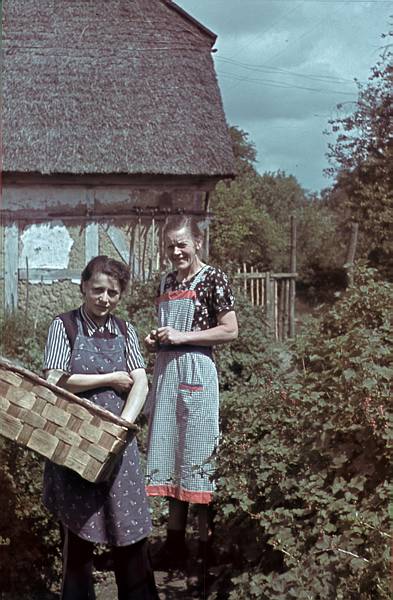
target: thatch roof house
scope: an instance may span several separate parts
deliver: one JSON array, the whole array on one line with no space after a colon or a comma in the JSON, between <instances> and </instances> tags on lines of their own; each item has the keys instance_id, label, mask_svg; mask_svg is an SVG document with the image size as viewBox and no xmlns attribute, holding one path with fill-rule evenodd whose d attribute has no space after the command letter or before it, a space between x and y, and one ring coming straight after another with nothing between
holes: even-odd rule
<instances>
[{"instance_id":1,"label":"thatch roof house","mask_svg":"<svg viewBox=\"0 0 393 600\"><path fill-rule=\"evenodd\" d=\"M233 174L233 159L219 91L211 57L211 49L217 37L168 0L3 0L3 44L4 60L3 83L3 170L7 173L76 174L116 174L221 178Z\"/></svg>"},{"instance_id":2,"label":"thatch roof house","mask_svg":"<svg viewBox=\"0 0 393 600\"><path fill-rule=\"evenodd\" d=\"M41 256L41 262L34 262L34 251L28 257L21 247L21 231L34 220L59 218L69 226L73 219L89 224L84 242L84 258L102 250L100 237L91 225L123 216L130 228L133 214L139 227L154 214L157 227L163 214L181 209L198 212L206 208L206 194L220 179L233 176L234 165L231 145L211 55L216 36L169 0L3 0L2 105L3 218L8 219L5 236L5 276L9 284L27 277L21 260L29 259L36 276L45 277L45 269L61 268ZM7 306L15 306L18 291L14 284L5 297ZM73 266L72 252L62 264L63 274ZM130 241L124 238L116 247L123 256ZM12 262L10 256L16 249L19 260ZM160 237L153 227L153 245Z\"/></svg>"}]
</instances>

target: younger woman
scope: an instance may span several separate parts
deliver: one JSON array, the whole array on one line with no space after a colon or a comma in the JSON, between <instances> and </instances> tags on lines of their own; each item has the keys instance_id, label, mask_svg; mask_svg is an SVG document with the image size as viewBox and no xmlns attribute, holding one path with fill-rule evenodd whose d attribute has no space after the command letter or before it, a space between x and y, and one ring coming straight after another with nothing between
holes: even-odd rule
<instances>
[{"instance_id":1,"label":"younger woman","mask_svg":"<svg viewBox=\"0 0 393 600\"><path fill-rule=\"evenodd\" d=\"M135 438L128 445L107 482L90 483L69 469L47 462L44 478L44 504L62 524L64 536L62 600L91 600L95 598L92 575L93 548L95 544L108 544L113 547L114 568L119 600L159 600L148 555L146 538L151 529L151 525L137 445ZM45 350L44 369L48 378L55 369L64 372L58 384L70 391L93 402L130 422L135 420L144 403L147 392L147 380L137 338L132 325L112 315L127 287L130 277L128 266L105 256L98 256L90 261L82 273L80 286L84 301L79 308L56 317L50 327Z\"/></svg>"}]
</instances>

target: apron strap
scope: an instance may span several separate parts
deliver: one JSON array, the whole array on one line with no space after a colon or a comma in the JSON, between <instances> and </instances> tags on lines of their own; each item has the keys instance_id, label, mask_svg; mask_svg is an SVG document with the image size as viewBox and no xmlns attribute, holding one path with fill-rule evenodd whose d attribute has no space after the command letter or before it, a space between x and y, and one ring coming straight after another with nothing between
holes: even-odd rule
<instances>
[{"instance_id":1,"label":"apron strap","mask_svg":"<svg viewBox=\"0 0 393 600\"><path fill-rule=\"evenodd\" d=\"M192 282L189 288L190 290L194 290L200 281L204 273L209 267L209 265L204 265L197 274L193 281Z\"/></svg>"},{"instance_id":2,"label":"apron strap","mask_svg":"<svg viewBox=\"0 0 393 600\"><path fill-rule=\"evenodd\" d=\"M194 290L197 285L201 279L203 274L209 267L209 265L204 265L197 274L191 284L189 288L190 291ZM165 285L167 277L170 273L165 273L162 277L160 281L160 295L161 297L164 293Z\"/></svg>"},{"instance_id":3,"label":"apron strap","mask_svg":"<svg viewBox=\"0 0 393 600\"><path fill-rule=\"evenodd\" d=\"M164 293L165 284L166 280L168 274L166 273L161 277L160 284L160 295L161 297Z\"/></svg>"}]
</instances>

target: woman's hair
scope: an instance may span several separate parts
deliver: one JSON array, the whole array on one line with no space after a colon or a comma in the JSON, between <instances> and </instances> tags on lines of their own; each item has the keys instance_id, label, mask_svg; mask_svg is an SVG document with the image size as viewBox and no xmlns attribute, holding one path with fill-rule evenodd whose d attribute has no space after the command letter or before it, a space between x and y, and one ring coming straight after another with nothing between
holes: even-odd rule
<instances>
[{"instance_id":1,"label":"woman's hair","mask_svg":"<svg viewBox=\"0 0 393 600\"><path fill-rule=\"evenodd\" d=\"M118 281L122 293L126 290L130 279L130 269L126 264L104 255L93 257L85 267L81 274L81 281L80 288L82 292L82 283L87 281L96 273L102 273L114 278Z\"/></svg>"},{"instance_id":2,"label":"woman's hair","mask_svg":"<svg viewBox=\"0 0 393 600\"><path fill-rule=\"evenodd\" d=\"M180 215L169 216L166 224L164 230L165 236L168 232L177 231L184 228L188 229L192 237L194 242L203 240L203 234L198 224L198 220L195 216L189 215L180 214Z\"/></svg>"}]
</instances>

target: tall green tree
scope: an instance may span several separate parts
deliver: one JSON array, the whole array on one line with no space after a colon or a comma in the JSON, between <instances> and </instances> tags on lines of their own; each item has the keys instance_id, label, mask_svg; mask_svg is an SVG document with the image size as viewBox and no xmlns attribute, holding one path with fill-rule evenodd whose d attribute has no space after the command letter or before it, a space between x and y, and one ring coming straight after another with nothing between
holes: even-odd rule
<instances>
[{"instance_id":1,"label":"tall green tree","mask_svg":"<svg viewBox=\"0 0 393 600\"><path fill-rule=\"evenodd\" d=\"M287 271L289 267L290 215L294 215L297 221L298 237L298 270L301 278L306 285L312 285L313 278L331 264L340 263L340 246L337 242L335 217L327 204L304 191L294 176L282 172L258 174L255 167L256 155L254 144L249 141L247 133L235 127L230 128L237 167L237 177L230 183L221 182L216 188L212 198L212 208L215 214L211 238L211 257L214 262L226 268L237 268L244 262L260 270Z\"/></svg>"},{"instance_id":2,"label":"tall green tree","mask_svg":"<svg viewBox=\"0 0 393 600\"><path fill-rule=\"evenodd\" d=\"M369 258L387 273L393 266L393 238L392 234L393 220L393 86L392 43L393 31L384 36L386 43L379 61L373 69L367 84L358 84L359 92L355 110L351 115L330 121L331 133L337 135L336 142L329 145L329 157L332 166L327 172L336 178L332 193L332 203L342 202L344 210L348 211L351 219L359 222L362 235L360 247L361 253Z\"/></svg>"}]
</instances>

